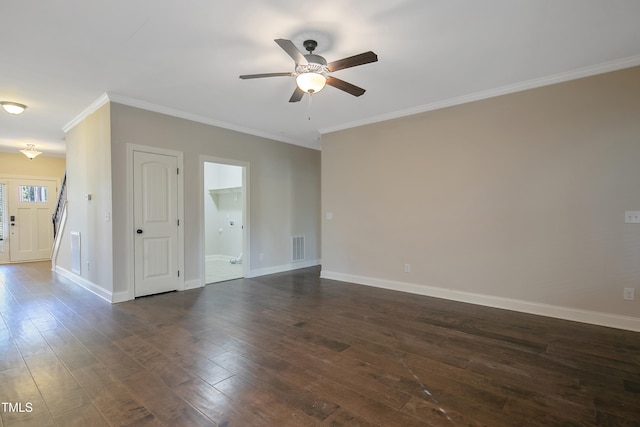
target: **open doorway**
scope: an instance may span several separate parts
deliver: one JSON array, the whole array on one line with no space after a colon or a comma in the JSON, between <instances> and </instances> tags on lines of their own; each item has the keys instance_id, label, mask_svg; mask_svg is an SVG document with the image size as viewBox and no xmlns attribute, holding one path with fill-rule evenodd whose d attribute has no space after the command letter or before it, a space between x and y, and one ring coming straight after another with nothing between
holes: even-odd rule
<instances>
[{"instance_id":1,"label":"open doorway","mask_svg":"<svg viewBox=\"0 0 640 427\"><path fill-rule=\"evenodd\" d=\"M246 192L245 187L246 167L222 161L205 161L203 162L204 192L204 231L205 237L204 252L205 256L204 265L205 285L244 277L246 261L245 235L246 205Z\"/></svg>"}]
</instances>

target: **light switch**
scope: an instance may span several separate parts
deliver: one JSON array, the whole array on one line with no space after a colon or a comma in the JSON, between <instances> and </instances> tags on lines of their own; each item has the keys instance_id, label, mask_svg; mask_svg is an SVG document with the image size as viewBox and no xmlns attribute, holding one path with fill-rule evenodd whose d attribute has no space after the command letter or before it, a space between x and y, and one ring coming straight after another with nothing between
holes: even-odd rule
<instances>
[{"instance_id":1,"label":"light switch","mask_svg":"<svg viewBox=\"0 0 640 427\"><path fill-rule=\"evenodd\" d=\"M331 212L327 212L326 215L326 219L328 220L332 220L333 218L333 213Z\"/></svg>"}]
</instances>

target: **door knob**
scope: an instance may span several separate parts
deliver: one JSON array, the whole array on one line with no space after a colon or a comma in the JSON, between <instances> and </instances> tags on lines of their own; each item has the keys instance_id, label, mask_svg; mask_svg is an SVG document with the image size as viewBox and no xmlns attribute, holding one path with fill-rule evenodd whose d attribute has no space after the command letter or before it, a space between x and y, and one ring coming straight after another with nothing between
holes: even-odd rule
<instances>
[{"instance_id":1,"label":"door knob","mask_svg":"<svg viewBox=\"0 0 640 427\"><path fill-rule=\"evenodd\" d=\"M136 232L138 234L142 234L143 232L143 230L141 229L137 229Z\"/></svg>"}]
</instances>

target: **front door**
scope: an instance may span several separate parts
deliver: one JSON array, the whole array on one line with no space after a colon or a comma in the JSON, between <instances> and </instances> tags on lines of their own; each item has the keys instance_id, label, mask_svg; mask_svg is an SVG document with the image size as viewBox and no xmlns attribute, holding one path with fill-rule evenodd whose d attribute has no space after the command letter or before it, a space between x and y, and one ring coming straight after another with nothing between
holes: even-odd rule
<instances>
[{"instance_id":1,"label":"front door","mask_svg":"<svg viewBox=\"0 0 640 427\"><path fill-rule=\"evenodd\" d=\"M56 180L11 179L8 183L9 225L9 249L11 262L20 262L50 259L53 241L52 214L56 204Z\"/></svg>"},{"instance_id":2,"label":"front door","mask_svg":"<svg viewBox=\"0 0 640 427\"><path fill-rule=\"evenodd\" d=\"M179 281L178 240L178 158L170 155L133 151L133 172L134 218L134 269L135 281L134 288L136 297L170 291L177 290Z\"/></svg>"}]
</instances>

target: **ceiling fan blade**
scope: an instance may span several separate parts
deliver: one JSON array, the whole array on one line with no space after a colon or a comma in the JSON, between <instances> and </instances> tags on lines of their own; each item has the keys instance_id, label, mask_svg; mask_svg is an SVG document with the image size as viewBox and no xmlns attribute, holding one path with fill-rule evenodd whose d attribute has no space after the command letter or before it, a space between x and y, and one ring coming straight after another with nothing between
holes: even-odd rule
<instances>
[{"instance_id":1,"label":"ceiling fan blade","mask_svg":"<svg viewBox=\"0 0 640 427\"><path fill-rule=\"evenodd\" d=\"M378 59L377 55L371 51L369 51L364 53L334 61L328 64L327 67L330 72L352 67L362 65L369 63L376 62Z\"/></svg>"},{"instance_id":2,"label":"ceiling fan blade","mask_svg":"<svg viewBox=\"0 0 640 427\"><path fill-rule=\"evenodd\" d=\"M305 92L304 92L296 86L296 88L291 97L289 101L290 102L299 102L302 98Z\"/></svg>"},{"instance_id":3,"label":"ceiling fan blade","mask_svg":"<svg viewBox=\"0 0 640 427\"><path fill-rule=\"evenodd\" d=\"M347 82L337 78L328 75L326 83L327 84L336 88L344 91L352 95L357 97L362 95L365 93L365 89L359 87Z\"/></svg>"},{"instance_id":4,"label":"ceiling fan blade","mask_svg":"<svg viewBox=\"0 0 640 427\"><path fill-rule=\"evenodd\" d=\"M308 60L304 57L304 54L299 51L294 44L294 43L289 40L285 39L275 39L274 41L294 60L296 64L308 65Z\"/></svg>"},{"instance_id":5,"label":"ceiling fan blade","mask_svg":"<svg viewBox=\"0 0 640 427\"><path fill-rule=\"evenodd\" d=\"M293 73L289 72L281 72L279 73L268 73L256 74L244 75L240 75L239 78L244 79L262 78L266 77L287 76L293 76Z\"/></svg>"}]
</instances>

